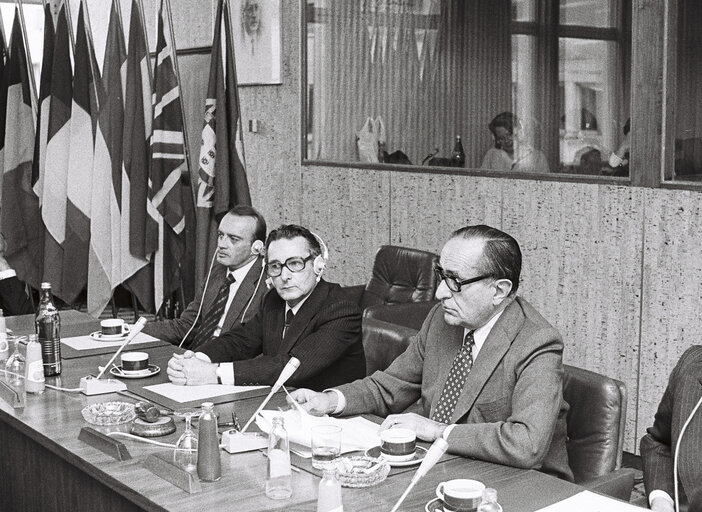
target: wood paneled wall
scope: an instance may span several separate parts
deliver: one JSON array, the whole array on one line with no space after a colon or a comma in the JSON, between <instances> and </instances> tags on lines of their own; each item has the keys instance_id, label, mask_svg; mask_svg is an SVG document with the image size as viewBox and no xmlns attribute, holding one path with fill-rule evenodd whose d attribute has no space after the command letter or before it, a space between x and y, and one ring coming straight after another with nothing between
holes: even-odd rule
<instances>
[{"instance_id":1,"label":"wood paneled wall","mask_svg":"<svg viewBox=\"0 0 702 512\"><path fill-rule=\"evenodd\" d=\"M566 342L565 361L625 381L629 392L626 440L627 451L638 451L638 441L651 423L671 370L684 349L699 342L702 330L702 259L699 255L702 244L702 195L696 192L578 183L569 183L301 165L300 142L300 2L282 1L283 85L240 87L244 125L248 119L259 119L260 133L245 132L246 157L253 201L273 227L284 221L306 224L326 239L331 256L327 278L347 285L367 282L376 248L385 242L439 252L450 231L468 223L486 223L505 229L519 240L524 254L522 294L559 328ZM176 26L205 26L204 15L212 25L211 0L200 2L197 12L183 6L183 13L174 12ZM201 119L188 119L190 130L200 131ZM207 80L203 76L187 80Z\"/></svg>"}]
</instances>

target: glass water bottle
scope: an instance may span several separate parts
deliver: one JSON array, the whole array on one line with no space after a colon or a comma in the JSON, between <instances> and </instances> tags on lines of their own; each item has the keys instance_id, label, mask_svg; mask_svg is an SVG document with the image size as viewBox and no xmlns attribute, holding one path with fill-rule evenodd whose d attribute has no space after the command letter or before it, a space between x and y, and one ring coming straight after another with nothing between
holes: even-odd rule
<instances>
[{"instance_id":1,"label":"glass water bottle","mask_svg":"<svg viewBox=\"0 0 702 512\"><path fill-rule=\"evenodd\" d=\"M323 473L323 477L319 485L317 508L317 512L343 512L343 507L341 491L341 484L337 478L335 469L325 469Z\"/></svg>"},{"instance_id":2,"label":"glass water bottle","mask_svg":"<svg viewBox=\"0 0 702 512\"><path fill-rule=\"evenodd\" d=\"M40 301L35 320L36 330L39 342L42 348L42 356L44 371L44 375L48 377L61 374L61 353L60 330L60 318L59 313L53 302L51 284L44 281L41 285L41 292Z\"/></svg>"},{"instance_id":3,"label":"glass water bottle","mask_svg":"<svg viewBox=\"0 0 702 512\"><path fill-rule=\"evenodd\" d=\"M273 423L269 435L268 462L268 466L265 492L268 497L274 499L288 499L292 494L292 483L290 457L288 435L284 427L284 421L282 417L278 416L273 419Z\"/></svg>"},{"instance_id":4,"label":"glass water bottle","mask_svg":"<svg viewBox=\"0 0 702 512\"><path fill-rule=\"evenodd\" d=\"M486 488L483 492L482 501L477 510L477 512L501 512L503 511L502 507L498 504L497 499L497 493L495 489L491 488Z\"/></svg>"}]
</instances>

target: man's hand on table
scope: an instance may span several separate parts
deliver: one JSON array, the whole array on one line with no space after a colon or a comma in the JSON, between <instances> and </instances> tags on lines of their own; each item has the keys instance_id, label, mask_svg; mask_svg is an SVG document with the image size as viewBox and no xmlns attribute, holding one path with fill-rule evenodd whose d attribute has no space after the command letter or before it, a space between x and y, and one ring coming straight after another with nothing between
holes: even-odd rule
<instances>
[{"instance_id":1,"label":"man's hand on table","mask_svg":"<svg viewBox=\"0 0 702 512\"><path fill-rule=\"evenodd\" d=\"M209 363L197 358L194 352L189 350L181 355L175 353L168 363L167 373L171 382L177 385L192 385L217 384L217 376L216 372L217 366L215 363Z\"/></svg>"},{"instance_id":2,"label":"man's hand on table","mask_svg":"<svg viewBox=\"0 0 702 512\"><path fill-rule=\"evenodd\" d=\"M388 416L381 425L381 431L393 427L400 427L407 428L414 431L420 440L432 442L441 436L448 425L434 421L415 413L407 413L405 414L393 414Z\"/></svg>"},{"instance_id":3,"label":"man's hand on table","mask_svg":"<svg viewBox=\"0 0 702 512\"><path fill-rule=\"evenodd\" d=\"M325 414L330 414L334 412L337 406L338 400L336 393L332 391L322 392L317 392L307 389L298 389L290 394L286 399L292 406L292 399L299 404L302 408L311 414L317 416L322 416Z\"/></svg>"}]
</instances>

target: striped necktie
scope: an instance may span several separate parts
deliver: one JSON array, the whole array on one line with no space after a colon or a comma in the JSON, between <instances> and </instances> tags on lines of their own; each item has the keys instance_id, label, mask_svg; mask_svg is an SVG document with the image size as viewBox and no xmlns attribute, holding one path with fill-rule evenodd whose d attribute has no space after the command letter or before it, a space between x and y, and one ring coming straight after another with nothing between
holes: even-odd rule
<instances>
[{"instance_id":1,"label":"striped necktie","mask_svg":"<svg viewBox=\"0 0 702 512\"><path fill-rule=\"evenodd\" d=\"M290 326L292 322L295 315L294 314L292 310L293 309L289 309L286 314L284 327L282 333L282 338L285 338L286 333Z\"/></svg>"},{"instance_id":2,"label":"striped necktie","mask_svg":"<svg viewBox=\"0 0 702 512\"><path fill-rule=\"evenodd\" d=\"M455 408L473 364L472 350L475 344L472 330L465 337L461 348L455 357L451 368L438 402L431 419L441 423L449 424Z\"/></svg>"},{"instance_id":3,"label":"striped necktie","mask_svg":"<svg viewBox=\"0 0 702 512\"><path fill-rule=\"evenodd\" d=\"M211 339L218 324L224 313L228 299L230 286L236 281L232 274L227 273L225 280L221 286L211 307L205 314L202 322L196 330L193 341L188 348L191 350L195 350Z\"/></svg>"}]
</instances>

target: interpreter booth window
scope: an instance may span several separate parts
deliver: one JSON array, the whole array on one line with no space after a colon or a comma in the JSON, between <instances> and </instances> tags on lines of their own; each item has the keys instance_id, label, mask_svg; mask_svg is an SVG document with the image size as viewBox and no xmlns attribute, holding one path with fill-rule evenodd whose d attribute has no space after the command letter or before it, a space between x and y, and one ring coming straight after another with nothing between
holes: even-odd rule
<instances>
[{"instance_id":1,"label":"interpreter booth window","mask_svg":"<svg viewBox=\"0 0 702 512\"><path fill-rule=\"evenodd\" d=\"M630 93L631 0L307 0L306 17L307 94L305 103L307 160L435 166L490 170L502 173L559 173L606 176L628 176L628 125ZM620 152L622 158L609 158Z\"/></svg>"},{"instance_id":2,"label":"interpreter booth window","mask_svg":"<svg viewBox=\"0 0 702 512\"><path fill-rule=\"evenodd\" d=\"M675 91L672 112L675 154L673 172L667 171L665 178L669 180L702 182L702 91L700 84L702 77L702 33L700 29L702 22L702 11L698 0L678 0L677 25L677 59L675 65L677 69Z\"/></svg>"}]
</instances>

